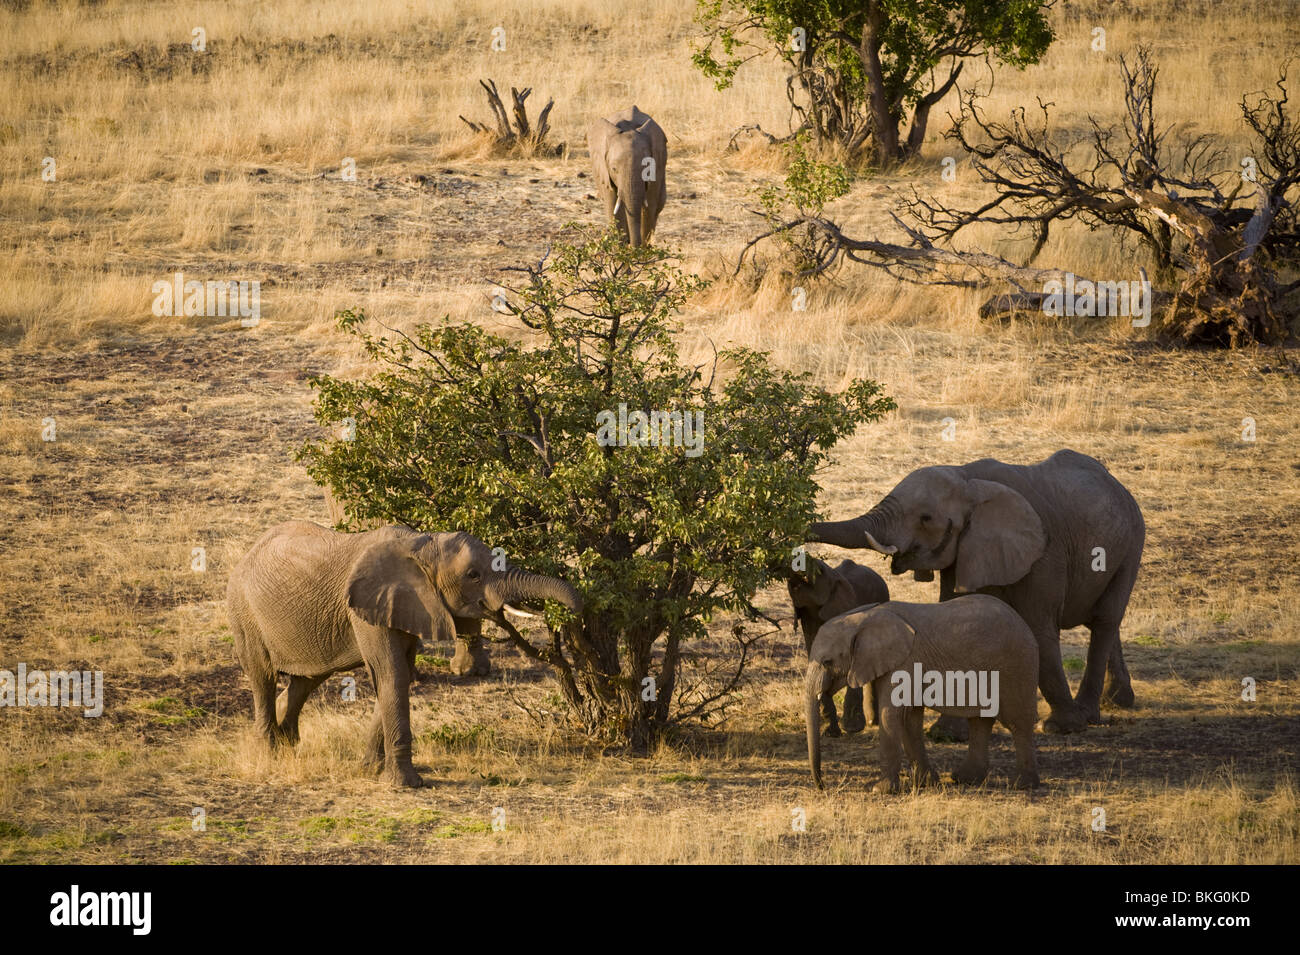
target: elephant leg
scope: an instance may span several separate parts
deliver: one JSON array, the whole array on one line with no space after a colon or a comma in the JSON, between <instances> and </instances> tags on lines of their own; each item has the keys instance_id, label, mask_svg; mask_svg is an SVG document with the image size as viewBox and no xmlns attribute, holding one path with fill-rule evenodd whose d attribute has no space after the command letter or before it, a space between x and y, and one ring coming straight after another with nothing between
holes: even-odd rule
<instances>
[{"instance_id":1,"label":"elephant leg","mask_svg":"<svg viewBox=\"0 0 1300 955\"><path fill-rule=\"evenodd\" d=\"M1119 629L1136 578L1137 570L1135 562L1131 570L1127 564L1119 570L1110 582L1098 603L1089 626L1093 642L1103 637L1110 641L1111 648L1107 660L1107 678L1101 693L1101 699L1123 708L1133 707L1135 700L1128 670L1123 658Z\"/></svg>"},{"instance_id":2,"label":"elephant leg","mask_svg":"<svg viewBox=\"0 0 1300 955\"><path fill-rule=\"evenodd\" d=\"M491 663L489 654L481 638L476 633L462 637L459 633L455 639L456 652L450 663L451 672L457 676L474 675L472 676L487 675L491 672Z\"/></svg>"},{"instance_id":3,"label":"elephant leg","mask_svg":"<svg viewBox=\"0 0 1300 955\"><path fill-rule=\"evenodd\" d=\"M1130 675L1123 657L1121 642L1117 636L1113 643L1108 663L1107 677L1102 694L1102 701L1123 708L1130 708L1134 706L1135 696L1131 686Z\"/></svg>"},{"instance_id":4,"label":"elephant leg","mask_svg":"<svg viewBox=\"0 0 1300 955\"><path fill-rule=\"evenodd\" d=\"M1100 711L1100 703L1104 679L1113 647L1119 642L1118 627L1098 626L1092 628L1084 674L1076 698L1076 704L1091 725L1104 723Z\"/></svg>"},{"instance_id":5,"label":"elephant leg","mask_svg":"<svg viewBox=\"0 0 1300 955\"><path fill-rule=\"evenodd\" d=\"M932 725L927 733L934 742L966 742L969 737L969 725L967 720L962 717L947 715L941 715Z\"/></svg>"},{"instance_id":6,"label":"elephant leg","mask_svg":"<svg viewBox=\"0 0 1300 955\"><path fill-rule=\"evenodd\" d=\"M286 742L295 746L299 740L298 719L302 708L311 693L327 679L327 675L307 677L303 676L290 676L289 684L276 700L276 710L279 731Z\"/></svg>"},{"instance_id":7,"label":"elephant leg","mask_svg":"<svg viewBox=\"0 0 1300 955\"><path fill-rule=\"evenodd\" d=\"M275 672L264 672L250 675L252 685L254 708L254 723L258 733L266 739L270 747L274 750L283 740L275 720L277 679Z\"/></svg>"},{"instance_id":8,"label":"elephant leg","mask_svg":"<svg viewBox=\"0 0 1300 955\"><path fill-rule=\"evenodd\" d=\"M1087 726L1087 713L1073 700L1062 662L1059 641L1059 630L1045 625L1035 626L1031 624L1039 650L1039 685L1044 697L1051 708L1051 714L1044 722L1044 732L1063 734L1084 731Z\"/></svg>"},{"instance_id":9,"label":"elephant leg","mask_svg":"<svg viewBox=\"0 0 1300 955\"><path fill-rule=\"evenodd\" d=\"M607 203L610 216L624 243L630 243L630 236L626 204L615 191Z\"/></svg>"},{"instance_id":10,"label":"elephant leg","mask_svg":"<svg viewBox=\"0 0 1300 955\"><path fill-rule=\"evenodd\" d=\"M822 717L828 721L824 735L839 738L842 734L838 719L834 699L834 695L831 691L822 694L820 700Z\"/></svg>"},{"instance_id":11,"label":"elephant leg","mask_svg":"<svg viewBox=\"0 0 1300 955\"><path fill-rule=\"evenodd\" d=\"M966 756L962 763L953 774L954 781L961 784L976 785L984 781L988 772L988 751L994 719L990 717L972 717L967 720L969 732L969 742Z\"/></svg>"},{"instance_id":12,"label":"elephant leg","mask_svg":"<svg viewBox=\"0 0 1300 955\"><path fill-rule=\"evenodd\" d=\"M377 774L383 770L385 761L383 716L382 707L377 700L367 735L367 740L365 754L363 758L363 768Z\"/></svg>"},{"instance_id":13,"label":"elephant leg","mask_svg":"<svg viewBox=\"0 0 1300 955\"><path fill-rule=\"evenodd\" d=\"M924 721L924 709L918 706L904 708L903 743L912 768L912 781L915 786L925 786L938 782L938 777L930 764L925 750L923 729Z\"/></svg>"},{"instance_id":14,"label":"elephant leg","mask_svg":"<svg viewBox=\"0 0 1300 955\"><path fill-rule=\"evenodd\" d=\"M866 724L866 719L863 707L863 687L846 689L843 707L843 729L849 733L858 733L864 731Z\"/></svg>"},{"instance_id":15,"label":"elephant leg","mask_svg":"<svg viewBox=\"0 0 1300 955\"><path fill-rule=\"evenodd\" d=\"M883 778L874 788L877 793L890 793L897 792L899 787L898 779L901 761L900 746L904 732L904 717L899 708L892 706L881 707L881 726L878 745Z\"/></svg>"},{"instance_id":16,"label":"elephant leg","mask_svg":"<svg viewBox=\"0 0 1300 955\"><path fill-rule=\"evenodd\" d=\"M880 702L874 681L869 688L871 712L871 725L879 727L880 723Z\"/></svg>"},{"instance_id":17,"label":"elephant leg","mask_svg":"<svg viewBox=\"0 0 1300 955\"><path fill-rule=\"evenodd\" d=\"M417 788L425 784L412 765L412 739L409 716L409 688L413 675L414 637L390 631L387 651L377 655L373 662L367 661L375 677L378 702L382 723L386 774L392 786ZM408 652L396 644L403 639L411 645Z\"/></svg>"},{"instance_id":18,"label":"elephant leg","mask_svg":"<svg viewBox=\"0 0 1300 955\"><path fill-rule=\"evenodd\" d=\"M1034 717L1030 716L1008 727L1012 734L1017 756L1017 775L1013 784L1018 788L1036 788L1039 784L1036 756L1036 749L1033 737Z\"/></svg>"},{"instance_id":19,"label":"elephant leg","mask_svg":"<svg viewBox=\"0 0 1300 955\"><path fill-rule=\"evenodd\" d=\"M261 641L251 639L241 626L236 626L234 636L236 652L242 668L248 677L252 689L254 725L258 733L265 738L272 749L276 748L282 740L275 718L276 706L277 675Z\"/></svg>"}]
</instances>

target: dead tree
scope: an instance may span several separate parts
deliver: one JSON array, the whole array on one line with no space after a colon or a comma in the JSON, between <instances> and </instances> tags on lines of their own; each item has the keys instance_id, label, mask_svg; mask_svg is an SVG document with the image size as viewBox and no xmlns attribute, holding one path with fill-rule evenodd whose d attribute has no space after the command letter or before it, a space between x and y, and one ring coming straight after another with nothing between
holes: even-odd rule
<instances>
[{"instance_id":1,"label":"dead tree","mask_svg":"<svg viewBox=\"0 0 1300 955\"><path fill-rule=\"evenodd\" d=\"M477 133L495 136L494 145L503 149L523 149L534 152L542 147L550 129L548 119L554 103L550 98L537 119L536 127L532 128L526 112L525 102L533 88L526 88L521 91L514 87L510 90L513 102L514 129L494 81L479 81L486 94L495 122L495 130L487 123L473 122L462 115L458 117Z\"/></svg>"},{"instance_id":2,"label":"dead tree","mask_svg":"<svg viewBox=\"0 0 1300 955\"><path fill-rule=\"evenodd\" d=\"M1150 256L1158 281L1174 287L1153 297L1162 310L1157 330L1179 341L1235 346L1249 342L1276 343L1287 335L1286 298L1300 283L1278 284L1277 269L1300 265L1300 235L1294 191L1300 180L1300 128L1288 107L1285 64L1274 96L1264 92L1244 96L1240 107L1252 140L1249 155L1235 164L1211 138L1158 127L1153 114L1157 71L1145 49L1134 64L1119 60L1125 86L1126 118L1118 131L1090 119L1091 133L1072 143L1052 134L1048 104L1039 101L1033 120L1023 107L1006 123L990 121L980 112L972 92L963 95L960 115L947 135L966 148L977 175L994 190L991 198L973 209L959 209L915 191L904 204L909 224L894 216L908 244L850 239L827 219L802 217L779 223L747 245L740 259L761 239L793 228L815 231L817 258L804 274L820 274L845 259L868 264L910 281L977 286L996 278L1009 281L1017 292L985 302L984 315L1042 302L1042 283L1061 280L1068 270L1034 266L1055 223L1072 220L1134 240ZM1032 240L1023 263L981 251L954 251L952 241L970 226L991 224Z\"/></svg>"}]
</instances>

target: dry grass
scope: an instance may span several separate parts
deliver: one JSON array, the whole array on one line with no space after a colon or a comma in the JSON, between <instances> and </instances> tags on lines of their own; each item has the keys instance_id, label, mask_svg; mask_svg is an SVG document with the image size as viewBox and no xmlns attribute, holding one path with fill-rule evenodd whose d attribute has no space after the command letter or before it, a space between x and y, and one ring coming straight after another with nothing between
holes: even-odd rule
<instances>
[{"instance_id":1,"label":"dry grass","mask_svg":"<svg viewBox=\"0 0 1300 955\"><path fill-rule=\"evenodd\" d=\"M1225 354L1166 352L1117 321L979 323L974 294L897 286L883 276L853 272L810 290L808 312L792 313L786 282L718 282L684 315L683 350L704 356L728 340L757 346L832 387L861 374L882 380L901 410L847 442L823 482L826 514L854 514L916 466L992 457L1031 462L1065 445L1101 457L1142 503L1149 527L1145 566L1122 632L1141 707L1077 738L1038 737L1046 789L1032 798L1007 791L1010 739L995 738L994 776L984 791L942 789L888 799L866 794L876 775L872 734L828 742L831 790L810 789L800 735L799 646L788 630L769 641L725 726L689 729L643 760L605 754L525 711L555 708L548 675L498 648L493 677L459 684L438 662L451 648L431 646L414 699L417 762L435 788L392 793L358 770L366 701L343 704L335 678L306 709L298 751L272 759L250 737L248 688L234 663L221 601L228 567L266 526L291 517L326 518L322 496L288 453L313 430L308 374L361 368L330 327L335 308L355 306L402 325L447 314L493 322L487 296L501 266L535 259L565 222L598 219L585 172L584 126L591 117L635 101L669 131L672 184L658 235L696 269L716 272L755 226L744 205L752 187L780 173L770 150L722 151L736 126L785 127L784 86L772 67L757 66L721 95L689 67L690 0L635 4L462 0L419 13L404 2L131 4L109 2L0 11L0 213L6 257L0 305L0 665L104 670L106 713L97 721L54 710L0 710L0 861L334 861L1297 862L1296 769L1300 722L1300 432L1296 349ZM1267 85L1285 50L1286 11L1261 2L1223 18L1208 6L1134 2L1059 10L1057 43L1039 67L998 73L990 115L1044 95L1067 131L1120 110L1113 54L1150 41L1161 65L1161 112L1237 145L1239 93ZM484 113L478 77L556 98L551 124L565 154L527 159L490 158L456 116ZM261 280L263 324L244 330L235 319L154 318L150 285L180 269L187 277ZM833 211L857 233L887 229L887 203L913 186L976 197L969 175L941 183L942 108L923 158L891 176L861 179ZM1129 274L1136 258L1103 236L1061 229L1043 258L1083 273ZM890 580L902 599L933 600L935 585ZM1088 52L1090 26L1105 25L1111 54ZM187 23L207 29L208 52L190 52ZM933 746L941 769L957 763L958 746ZM1258 702L1240 701L1242 677L1259 681ZM1085 633L1066 635L1066 656L1082 657ZM56 157L58 182L40 181L42 157ZM507 28L507 52L487 49L496 25ZM206 548L207 572L190 571L191 548ZM773 614L788 615L776 587L763 596ZM1239 440L1244 416L1256 419L1257 441ZM1018 245L992 233L979 238L1010 254ZM357 182L339 178L343 157L356 159ZM491 832L492 808L505 808L507 831ZM40 440L45 417L56 419L58 441ZM1090 829L1095 806L1107 811L1106 832ZM792 832L793 808L806 811L807 832ZM699 648L708 659L728 652L720 639ZM206 832L191 829L192 808L206 810ZM955 441L942 440L942 419L956 421Z\"/></svg>"}]
</instances>

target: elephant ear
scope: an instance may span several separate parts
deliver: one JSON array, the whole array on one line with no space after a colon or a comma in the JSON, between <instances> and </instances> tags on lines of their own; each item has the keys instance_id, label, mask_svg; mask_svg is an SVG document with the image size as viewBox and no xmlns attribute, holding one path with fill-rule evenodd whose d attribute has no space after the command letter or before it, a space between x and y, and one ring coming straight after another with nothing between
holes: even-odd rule
<instances>
[{"instance_id":1,"label":"elephant ear","mask_svg":"<svg viewBox=\"0 0 1300 955\"><path fill-rule=\"evenodd\" d=\"M363 551L351 570L347 586L347 603L352 612L365 622L409 633L424 639L452 640L456 631L455 622L414 556L414 551L430 541L426 534L409 540L382 540Z\"/></svg>"},{"instance_id":2,"label":"elephant ear","mask_svg":"<svg viewBox=\"0 0 1300 955\"><path fill-rule=\"evenodd\" d=\"M882 675L904 667L911 658L916 632L910 625L885 605L879 605L864 614L854 637L847 685L854 688L871 684Z\"/></svg>"},{"instance_id":3,"label":"elephant ear","mask_svg":"<svg viewBox=\"0 0 1300 955\"><path fill-rule=\"evenodd\" d=\"M955 592L960 593L975 592L984 587L1009 585L1023 578L1045 551L1046 537L1041 520L1024 496L1005 484L973 478L969 483L970 497L973 507L960 540L955 567Z\"/></svg>"}]
</instances>

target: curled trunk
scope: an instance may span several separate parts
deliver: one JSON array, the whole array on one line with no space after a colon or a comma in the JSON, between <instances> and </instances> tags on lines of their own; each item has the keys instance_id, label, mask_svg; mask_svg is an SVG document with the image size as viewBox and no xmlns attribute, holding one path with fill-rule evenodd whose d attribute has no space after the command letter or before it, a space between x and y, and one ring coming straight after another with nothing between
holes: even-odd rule
<instances>
[{"instance_id":1,"label":"curled trunk","mask_svg":"<svg viewBox=\"0 0 1300 955\"><path fill-rule=\"evenodd\" d=\"M534 574L511 567L503 573L496 587L496 594L503 604L513 604L526 601L540 602L547 599L554 600L576 613L580 613L583 605L581 597L571 585L564 581L556 578Z\"/></svg>"}]
</instances>

